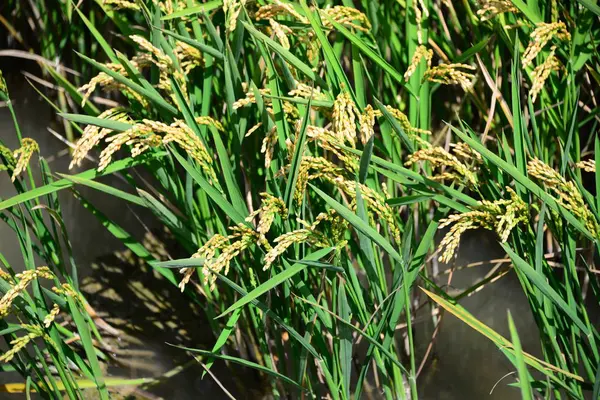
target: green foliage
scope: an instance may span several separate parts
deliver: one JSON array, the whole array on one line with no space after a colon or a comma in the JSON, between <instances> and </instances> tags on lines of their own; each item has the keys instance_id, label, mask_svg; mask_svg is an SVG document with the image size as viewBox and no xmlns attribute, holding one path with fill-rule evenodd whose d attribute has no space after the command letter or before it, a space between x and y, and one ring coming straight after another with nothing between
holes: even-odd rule
<instances>
[{"instance_id":1,"label":"green foliage","mask_svg":"<svg viewBox=\"0 0 600 400\"><path fill-rule=\"evenodd\" d=\"M78 166L88 153L100 152L99 167L38 187L24 187L16 197L0 201L0 210L18 214L64 188L82 184L145 207L171 231L189 260L153 260L149 252L117 223L98 213L88 199L81 200L117 238L204 309L217 340L212 350L183 348L204 357L209 367L218 358L256 369L268 377L265 391L278 397L327 396L336 399L360 398L373 370L385 398L418 398L418 371L413 336L415 299L423 300L421 285L434 306L447 310L494 342L515 366L515 379L525 398L549 397L582 399L599 390L599 335L584 297L600 298L595 262L600 243L596 166L599 64L595 42L600 30L595 2L496 0L453 2L363 0L352 4L227 1L223 2L108 1L89 12L102 16L96 21L65 2L68 14L90 37L96 52L84 48L74 65L99 72L72 98L87 105L69 110L59 106L63 118L84 128L73 155ZM544 360L523 351L511 317L511 342L463 310L458 300L489 282L452 297L436 284L429 256L435 253L435 232L449 225L437 256L451 262L465 230L484 229L495 231L522 286L539 331ZM93 181L97 176L121 171L134 165L143 166L154 179L132 183L129 194ZM87 358L86 371L106 396L84 316L69 303ZM99 114L92 94L97 87L109 90L118 106ZM120 30L124 52L117 52L102 32L107 18ZM252 360L225 354L224 349L242 349ZM28 244L27 226L14 225L16 233ZM587 174L595 174L594 185L583 184ZM64 278L76 288L76 275ZM559 249L550 257L545 248Z\"/></svg>"},{"instance_id":2,"label":"green foliage","mask_svg":"<svg viewBox=\"0 0 600 400\"><path fill-rule=\"evenodd\" d=\"M2 369L16 371L27 379L24 388L12 390L26 392L28 396L34 391L51 398L61 398L66 395L70 399L82 398L80 390L92 383L101 398L108 398L108 393L99 359L107 359L102 351L93 345L93 339L99 337L93 320L88 313L87 302L78 289L77 266L72 255L71 242L62 220L62 212L56 191L40 191L36 185L33 169L28 165L37 163L44 187L58 186L45 160L38 157L39 148L32 139L22 137L18 123L15 117L15 127L21 148L12 153L1 143L2 152L0 158L7 173L12 174L15 188L21 199L18 207L3 207L0 217L14 232L22 255L24 270L18 274L0 252L0 295L1 333L9 347L1 356L2 362L11 365ZM15 116L6 85L0 99L7 102L11 115ZM61 318L61 314L69 315L73 322L68 324L59 324L56 318ZM24 194L34 194L26 199L22 198ZM4 389L11 390L9 385Z\"/></svg>"}]
</instances>

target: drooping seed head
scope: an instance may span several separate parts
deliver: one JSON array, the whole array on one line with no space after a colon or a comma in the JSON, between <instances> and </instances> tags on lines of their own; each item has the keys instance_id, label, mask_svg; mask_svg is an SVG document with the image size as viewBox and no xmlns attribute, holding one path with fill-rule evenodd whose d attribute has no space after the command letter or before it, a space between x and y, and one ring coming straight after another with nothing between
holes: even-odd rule
<instances>
[{"instance_id":1,"label":"drooping seed head","mask_svg":"<svg viewBox=\"0 0 600 400\"><path fill-rule=\"evenodd\" d=\"M417 151L409 156L406 165L410 166L420 161L429 162L432 168L436 168L450 170L440 175L433 175L429 179L438 180L451 179L460 182L465 182L470 186L475 186L477 183L477 179L475 174L469 166L462 162L453 154L438 146L436 147L425 148Z\"/></svg>"},{"instance_id":2,"label":"drooping seed head","mask_svg":"<svg viewBox=\"0 0 600 400\"><path fill-rule=\"evenodd\" d=\"M355 29L364 32L368 32L371 28L371 24L365 14L354 8L343 6L336 6L332 7L328 5L326 8L318 10L321 13L323 25L328 28L331 28L332 26L327 17L348 28Z\"/></svg>"},{"instance_id":3,"label":"drooping seed head","mask_svg":"<svg viewBox=\"0 0 600 400\"><path fill-rule=\"evenodd\" d=\"M518 8L509 0L480 0L481 8L476 12L482 22L490 19L502 13L513 12L513 13L518 12Z\"/></svg>"},{"instance_id":4,"label":"drooping seed head","mask_svg":"<svg viewBox=\"0 0 600 400\"><path fill-rule=\"evenodd\" d=\"M39 146L36 141L30 138L23 138L21 142L21 147L13 152L13 157L17 159L17 160L11 179L14 182L19 175L26 169L32 156L35 152L39 152Z\"/></svg>"},{"instance_id":5,"label":"drooping seed head","mask_svg":"<svg viewBox=\"0 0 600 400\"><path fill-rule=\"evenodd\" d=\"M510 188L506 188L510 198L493 201L481 201L470 211L459 214L454 214L440 221L439 229L452 225L440 243L439 248L440 255L439 260L446 263L450 262L455 255L459 245L461 236L468 230L479 229L481 228L494 231L498 234L502 243L506 242L512 230L520 223L525 223L529 220L527 204Z\"/></svg>"},{"instance_id":6,"label":"drooping seed head","mask_svg":"<svg viewBox=\"0 0 600 400\"><path fill-rule=\"evenodd\" d=\"M563 41L570 41L571 35L567 30L564 22L559 21L559 22L546 23L542 22L536 24L536 29L530 34L530 41L522 57L522 64L523 68L528 67L551 39L556 38Z\"/></svg>"},{"instance_id":7,"label":"drooping seed head","mask_svg":"<svg viewBox=\"0 0 600 400\"><path fill-rule=\"evenodd\" d=\"M429 69L424 73L423 80L429 80L427 81L435 82L447 85L459 84L465 91L469 91L473 86L475 75L471 73L463 70L474 71L476 68L470 65L458 63L448 64L443 63L439 65Z\"/></svg>"},{"instance_id":8,"label":"drooping seed head","mask_svg":"<svg viewBox=\"0 0 600 400\"><path fill-rule=\"evenodd\" d=\"M530 90L530 94L532 98L532 102L535 102L538 95L543 88L544 84L552 72L560 69L560 64L558 60L555 55L556 46L553 46L550 53L543 63L535 67L532 74L532 86Z\"/></svg>"},{"instance_id":9,"label":"drooping seed head","mask_svg":"<svg viewBox=\"0 0 600 400\"><path fill-rule=\"evenodd\" d=\"M111 6L113 10L117 10L126 9L140 11L140 7L139 6L135 1L129 0L103 0L103 4Z\"/></svg>"},{"instance_id":10,"label":"drooping seed head","mask_svg":"<svg viewBox=\"0 0 600 400\"><path fill-rule=\"evenodd\" d=\"M598 232L598 227L595 219L578 188L572 181L568 181L550 166L536 158L528 162L527 170L528 174L542 182L550 192L554 194L559 204L573 214L576 218L582 222L592 235L597 236Z\"/></svg>"},{"instance_id":11,"label":"drooping seed head","mask_svg":"<svg viewBox=\"0 0 600 400\"><path fill-rule=\"evenodd\" d=\"M595 173L596 171L596 166L595 161L594 159L590 159L588 160L581 161L577 163L576 162L576 167L585 170L583 171Z\"/></svg>"},{"instance_id":12,"label":"drooping seed head","mask_svg":"<svg viewBox=\"0 0 600 400\"><path fill-rule=\"evenodd\" d=\"M404 75L404 78L407 82L414 73L423 59L426 61L428 70L431 66L431 61L433 56L433 52L430 48L429 51L425 46L421 45L416 48L414 53L409 66Z\"/></svg>"}]
</instances>

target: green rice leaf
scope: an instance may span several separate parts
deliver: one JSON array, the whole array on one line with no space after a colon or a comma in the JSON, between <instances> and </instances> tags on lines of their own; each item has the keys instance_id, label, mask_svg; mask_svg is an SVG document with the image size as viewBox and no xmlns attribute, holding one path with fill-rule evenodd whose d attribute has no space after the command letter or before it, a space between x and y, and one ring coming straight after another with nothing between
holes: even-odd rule
<instances>
[{"instance_id":1,"label":"green rice leaf","mask_svg":"<svg viewBox=\"0 0 600 400\"><path fill-rule=\"evenodd\" d=\"M158 28L162 32L170 36L199 50L204 53L206 53L220 60L224 59L223 53L216 49L212 47L200 42L178 34L174 32L167 30Z\"/></svg>"},{"instance_id":2,"label":"green rice leaf","mask_svg":"<svg viewBox=\"0 0 600 400\"><path fill-rule=\"evenodd\" d=\"M227 201L223 194L216 189L197 171L195 167L186 160L176 151L172 151L172 153L178 161L207 195L213 200L215 204L221 208L223 212L233 220L235 224L246 224L245 217L240 214L233 205Z\"/></svg>"},{"instance_id":3,"label":"green rice leaf","mask_svg":"<svg viewBox=\"0 0 600 400\"><path fill-rule=\"evenodd\" d=\"M509 256L517 269L524 273L537 288L543 293L571 319L574 324L578 326L586 336L593 335L588 327L579 317L576 310L568 305L556 291L548 284L547 279L532 267L509 247L505 244L502 244L502 246Z\"/></svg>"},{"instance_id":4,"label":"green rice leaf","mask_svg":"<svg viewBox=\"0 0 600 400\"><path fill-rule=\"evenodd\" d=\"M178 11L166 15L161 18L161 20L171 20L203 13L212 11L223 6L223 0L213 0L209 1L197 6L187 7Z\"/></svg>"},{"instance_id":5,"label":"green rice leaf","mask_svg":"<svg viewBox=\"0 0 600 400\"><path fill-rule=\"evenodd\" d=\"M395 248L382 236L349 209L313 185L309 186L321 197L337 212L355 228L365 235L371 240L377 244L389 254L392 258L401 263L404 261Z\"/></svg>"},{"instance_id":6,"label":"green rice leaf","mask_svg":"<svg viewBox=\"0 0 600 400\"><path fill-rule=\"evenodd\" d=\"M69 180L65 178L53 182L47 185L36 188L22 193L0 202L0 211L31 200L59 191L63 189L72 187L75 183L74 179L82 178L83 179L92 180L98 177L107 175L121 171L143 163L149 160L156 159L165 156L167 152L157 152L150 155L133 158L126 158L109 164L106 169L100 172L96 170L88 170L76 175L71 175Z\"/></svg>"},{"instance_id":7,"label":"green rice leaf","mask_svg":"<svg viewBox=\"0 0 600 400\"><path fill-rule=\"evenodd\" d=\"M200 354L206 357L220 359L254 369L261 372L273 377L298 388L303 389L301 385L290 378L279 373L273 370L256 363L240 358L216 353L209 351L191 348L175 345L170 344L171 346L194 353Z\"/></svg>"},{"instance_id":8,"label":"green rice leaf","mask_svg":"<svg viewBox=\"0 0 600 400\"><path fill-rule=\"evenodd\" d=\"M292 277L306 268L306 264L297 263L288 268L285 269L281 272L260 285L239 300L229 307L216 318L220 318L229 313L248 304L259 297ZM307 256L302 260L311 261L315 261L324 257L334 250L334 248L330 247L329 248L321 249Z\"/></svg>"},{"instance_id":9,"label":"green rice leaf","mask_svg":"<svg viewBox=\"0 0 600 400\"><path fill-rule=\"evenodd\" d=\"M410 87L406 85L406 82L402 74L397 71L386 61L361 39L354 34L349 30L339 23L337 22L327 15L325 16L332 25L354 45L368 58L370 59L381 68L401 86L407 90L411 95L416 96Z\"/></svg>"},{"instance_id":10,"label":"green rice leaf","mask_svg":"<svg viewBox=\"0 0 600 400\"><path fill-rule=\"evenodd\" d=\"M512 340L519 379L519 386L521 390L522 400L533 400L533 396L530 381L530 377L526 367L520 341L518 335L513 319L509 310L508 315L509 328Z\"/></svg>"}]
</instances>

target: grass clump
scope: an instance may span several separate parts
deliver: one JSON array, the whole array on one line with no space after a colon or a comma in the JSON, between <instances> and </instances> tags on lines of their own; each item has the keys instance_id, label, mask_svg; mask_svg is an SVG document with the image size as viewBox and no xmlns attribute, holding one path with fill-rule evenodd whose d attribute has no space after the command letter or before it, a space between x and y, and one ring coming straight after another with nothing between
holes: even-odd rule
<instances>
[{"instance_id":1,"label":"grass clump","mask_svg":"<svg viewBox=\"0 0 600 400\"><path fill-rule=\"evenodd\" d=\"M101 398L109 398L99 359L106 358L101 347L93 342L101 339L85 299L78 290L77 266L72 256L71 242L65 230L59 201L56 193L48 193L16 207L3 209L0 217L14 233L16 242L21 251L24 270L18 273L0 252L0 317L0 331L7 345L0 357L4 371L16 371L26 380L22 383L4 385L4 392L36 392L48 398L62 398L65 394L70 398L81 398L80 387L91 384L96 387ZM38 164L43 185L52 185L54 181L47 162L36 156L40 149L34 139L22 137L5 82L0 75L2 81L0 99L6 103L13 117L20 147L11 152L0 140L0 159L4 171L9 174L16 190L20 194L40 191L34 176L32 164ZM45 265L39 265L40 259Z\"/></svg>"},{"instance_id":2,"label":"grass clump","mask_svg":"<svg viewBox=\"0 0 600 400\"><path fill-rule=\"evenodd\" d=\"M93 24L84 23L101 52L80 55L84 63L97 72L75 92L72 111L60 115L83 134L74 142L73 167L99 152L99 163L68 181L93 187L147 208L172 233L187 258L158 262L116 222L96 212L103 224L129 248L204 309L216 338L213 349L181 349L202 357L208 369L217 358L259 370L265 378L264 392L277 397L361 398L375 383L379 397L418 399L418 376L428 359L417 359L414 336L416 311L426 306L435 325L441 323L436 309L449 311L495 343L518 372L512 378L524 397L585 398L600 392L598 332L588 305L598 299L598 277L594 269L599 244L595 160L598 155L596 87L599 80L595 38L600 32L598 8L593 2L545 1L386 2L245 2L109 1L99 6L120 30L123 52L117 52ZM470 288L452 298L436 275L432 257L452 265L464 231L481 228L493 231L512 264L489 278L490 283L514 269L538 327L542 358L524 352L511 317L511 341L474 318L457 301L475 290ZM91 182L96 176L124 171L134 165L144 168L153 179L139 181L128 175L130 194ZM33 188L0 203L0 210L16 210L18 205L37 201L39 190ZM99 88L115 106L103 112L93 96ZM436 251L435 233L446 225L451 227ZM45 186L44 193L55 193L59 186ZM22 150L19 162L33 149ZM592 174L593 185L582 180Z\"/></svg>"}]
</instances>

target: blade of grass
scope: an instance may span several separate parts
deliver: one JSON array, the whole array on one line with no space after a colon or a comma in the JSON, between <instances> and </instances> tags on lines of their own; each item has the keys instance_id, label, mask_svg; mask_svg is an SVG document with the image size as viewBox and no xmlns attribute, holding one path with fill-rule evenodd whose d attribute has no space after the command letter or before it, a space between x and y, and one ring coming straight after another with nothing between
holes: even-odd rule
<instances>
[{"instance_id":1,"label":"blade of grass","mask_svg":"<svg viewBox=\"0 0 600 400\"><path fill-rule=\"evenodd\" d=\"M234 329L240 316L242 313L242 307L233 311L227 323L221 332L214 345L211 351L213 353L217 353L226 343ZM206 368L202 375L204 377L213 364L215 360L209 360L205 366Z\"/></svg>"},{"instance_id":2,"label":"blade of grass","mask_svg":"<svg viewBox=\"0 0 600 400\"><path fill-rule=\"evenodd\" d=\"M102 34L97 30L95 26L79 9L79 7L74 7L74 8L96 41L100 46L108 57L112 63L119 64L116 54L111 47L106 41ZM69 4L73 4L73 0L68 0Z\"/></svg>"},{"instance_id":3,"label":"blade of grass","mask_svg":"<svg viewBox=\"0 0 600 400\"><path fill-rule=\"evenodd\" d=\"M213 1L208 1L200 5L191 7L187 7L180 10L164 16L160 19L164 21L175 19L194 15L212 11L223 6L223 0L211 0Z\"/></svg>"},{"instance_id":4,"label":"blade of grass","mask_svg":"<svg viewBox=\"0 0 600 400\"><path fill-rule=\"evenodd\" d=\"M312 267L320 268L326 270L337 272L343 274L345 273L345 270L341 267L339 267L329 263L317 261L312 261L304 259L302 260L290 260L290 262L294 263L301 264Z\"/></svg>"},{"instance_id":5,"label":"blade of grass","mask_svg":"<svg viewBox=\"0 0 600 400\"><path fill-rule=\"evenodd\" d=\"M330 23L366 56L381 68L390 76L402 87L408 91L412 95L416 97L417 96L410 87L406 85L406 82L403 76L369 46L362 40L341 24L332 19L328 14L324 14Z\"/></svg>"},{"instance_id":6,"label":"blade of grass","mask_svg":"<svg viewBox=\"0 0 600 400\"><path fill-rule=\"evenodd\" d=\"M206 259L198 258L189 258L185 259L181 259L158 262L160 261L153 261L149 263L154 267L165 268L180 268L187 267L185 268L196 267L200 267L204 265Z\"/></svg>"},{"instance_id":7,"label":"blade of grass","mask_svg":"<svg viewBox=\"0 0 600 400\"><path fill-rule=\"evenodd\" d=\"M380 234L368 225L349 209L313 185L311 183L310 187L336 211L354 227L387 252L392 258L401 263L403 263L403 259L390 243Z\"/></svg>"},{"instance_id":8,"label":"blade of grass","mask_svg":"<svg viewBox=\"0 0 600 400\"><path fill-rule=\"evenodd\" d=\"M302 119L302 123L300 131L297 137L291 162L284 194L284 201L290 213L292 213L294 199L293 195L295 191L300 167L303 155L304 155L306 138L306 131L310 118L311 104L310 99L306 107L306 111Z\"/></svg>"},{"instance_id":9,"label":"blade of grass","mask_svg":"<svg viewBox=\"0 0 600 400\"><path fill-rule=\"evenodd\" d=\"M352 87L348 79L345 74L337 56L336 56L326 35L322 29L322 25L315 15L312 9L309 8L305 0L301 0L300 3L305 15L309 21L313 29L317 39L320 43L325 57L327 70L331 69L333 76L336 81L338 92L343 85L349 91Z\"/></svg>"},{"instance_id":10,"label":"blade of grass","mask_svg":"<svg viewBox=\"0 0 600 400\"><path fill-rule=\"evenodd\" d=\"M171 346L194 353L198 353L207 357L219 359L234 363L257 370L289 384L300 389L304 389L301 385L290 378L279 373L273 370L256 363L241 358L215 353L209 351L191 348L167 343Z\"/></svg>"},{"instance_id":11,"label":"blade of grass","mask_svg":"<svg viewBox=\"0 0 600 400\"><path fill-rule=\"evenodd\" d=\"M326 88L327 84L312 69L293 54L278 43L268 37L246 22L242 21L242 25L247 29L249 33L264 43L279 55L280 57L288 62L312 81L315 81L317 84Z\"/></svg>"},{"instance_id":12,"label":"blade of grass","mask_svg":"<svg viewBox=\"0 0 600 400\"><path fill-rule=\"evenodd\" d=\"M515 267L524 273L537 288L543 293L559 308L571 319L573 323L579 327L586 336L589 336L593 334L588 327L577 315L577 311L568 305L561 297L548 283L546 278L538 272L517 254L506 244L502 244L502 246L511 259Z\"/></svg>"},{"instance_id":13,"label":"blade of grass","mask_svg":"<svg viewBox=\"0 0 600 400\"><path fill-rule=\"evenodd\" d=\"M259 297L292 277L306 268L307 264L296 263L268 280L260 285L229 307L216 318L220 318L229 313L248 304ZM332 247L328 247L317 251L306 256L303 260L308 261L315 261L324 257L335 249Z\"/></svg>"},{"instance_id":14,"label":"blade of grass","mask_svg":"<svg viewBox=\"0 0 600 400\"><path fill-rule=\"evenodd\" d=\"M67 300L69 306L70 312L77 327L77 330L87 358L91 368L96 385L101 399L106 400L110 397L105 383L103 373L98 360L95 349L93 345L88 323L80 311L75 300L68 295Z\"/></svg>"},{"instance_id":15,"label":"blade of grass","mask_svg":"<svg viewBox=\"0 0 600 400\"><path fill-rule=\"evenodd\" d=\"M372 135L367 142L364 147L363 152L360 158L360 164L358 174L358 182L362 184L366 182L367 177L373 151L374 141L375 135Z\"/></svg>"},{"instance_id":16,"label":"blade of grass","mask_svg":"<svg viewBox=\"0 0 600 400\"><path fill-rule=\"evenodd\" d=\"M236 224L247 224L244 217L228 202L226 198L203 177L200 174L195 168L176 151L172 151L172 153L178 161L207 195L213 200L215 204L221 208L225 214L231 218Z\"/></svg>"},{"instance_id":17,"label":"blade of grass","mask_svg":"<svg viewBox=\"0 0 600 400\"><path fill-rule=\"evenodd\" d=\"M295 338L304 348L318 360L321 361L321 356L309 342L291 326L283 321L278 315L271 310L263 303L255 299L250 302L263 312L270 318L271 318L279 325L289 333L291 337ZM241 287L224 276L219 274L219 279L244 297L249 293Z\"/></svg>"},{"instance_id":18,"label":"blade of grass","mask_svg":"<svg viewBox=\"0 0 600 400\"><path fill-rule=\"evenodd\" d=\"M509 352L514 356L512 344L502 336L475 318L463 308L457 304L453 304L441 297L423 288L420 288L424 293L447 311L492 341L502 349ZM551 371L557 372L563 374L567 377L581 381L584 381L579 375L563 370L541 360L523 351L524 361L529 365L535 368L547 376L562 387L569 390L560 379L554 376Z\"/></svg>"},{"instance_id":19,"label":"blade of grass","mask_svg":"<svg viewBox=\"0 0 600 400\"><path fill-rule=\"evenodd\" d=\"M79 123L87 125L92 125L97 126L103 128L110 129L118 132L122 132L130 129L133 125L123 122L100 118L90 116L81 114L58 113L59 116L73 122Z\"/></svg>"},{"instance_id":20,"label":"blade of grass","mask_svg":"<svg viewBox=\"0 0 600 400\"><path fill-rule=\"evenodd\" d=\"M165 156L167 152L158 152L153 154L134 158L128 158L114 162L106 167L107 168L100 172L95 169L85 171L76 175L71 175L71 180L65 178L55 181L50 184L22 193L0 202L0 211L28 201L43 196L56 192L63 189L72 187L75 183L72 177L92 180L98 177L107 175L121 171L143 163L149 160L156 159Z\"/></svg>"},{"instance_id":21,"label":"blade of grass","mask_svg":"<svg viewBox=\"0 0 600 400\"><path fill-rule=\"evenodd\" d=\"M342 390L345 399L350 399L350 385L352 366L352 348L353 343L351 330L347 326L351 320L351 313L346 294L344 283L342 279L339 280L338 299L338 313L341 319L347 323L340 326L338 326L338 339L340 343L340 357L339 361L342 381Z\"/></svg>"},{"instance_id":22,"label":"blade of grass","mask_svg":"<svg viewBox=\"0 0 600 400\"><path fill-rule=\"evenodd\" d=\"M114 197L120 198L127 201L140 206L146 207L145 203L140 197L130 193L123 191L112 186L108 185L89 179L83 178L79 176L75 175L69 175L57 173L57 175L65 179L74 183L83 185L108 194Z\"/></svg>"},{"instance_id":23,"label":"blade of grass","mask_svg":"<svg viewBox=\"0 0 600 400\"><path fill-rule=\"evenodd\" d=\"M600 6L596 3L591 0L577 0L578 2L588 9L594 13L598 16L600 16Z\"/></svg>"},{"instance_id":24,"label":"blade of grass","mask_svg":"<svg viewBox=\"0 0 600 400\"><path fill-rule=\"evenodd\" d=\"M513 319L509 310L508 313L508 323L515 355L515 360L519 378L519 386L521 390L522 400L533 400L533 396L530 381L530 377L526 367L520 341L516 329Z\"/></svg>"},{"instance_id":25,"label":"blade of grass","mask_svg":"<svg viewBox=\"0 0 600 400\"><path fill-rule=\"evenodd\" d=\"M225 59L223 53L216 49L212 47L192 39L188 37L183 36L171 31L156 27L160 30L160 31L170 36L199 50L204 53L206 53L212 56L217 59L221 60Z\"/></svg>"}]
</instances>

